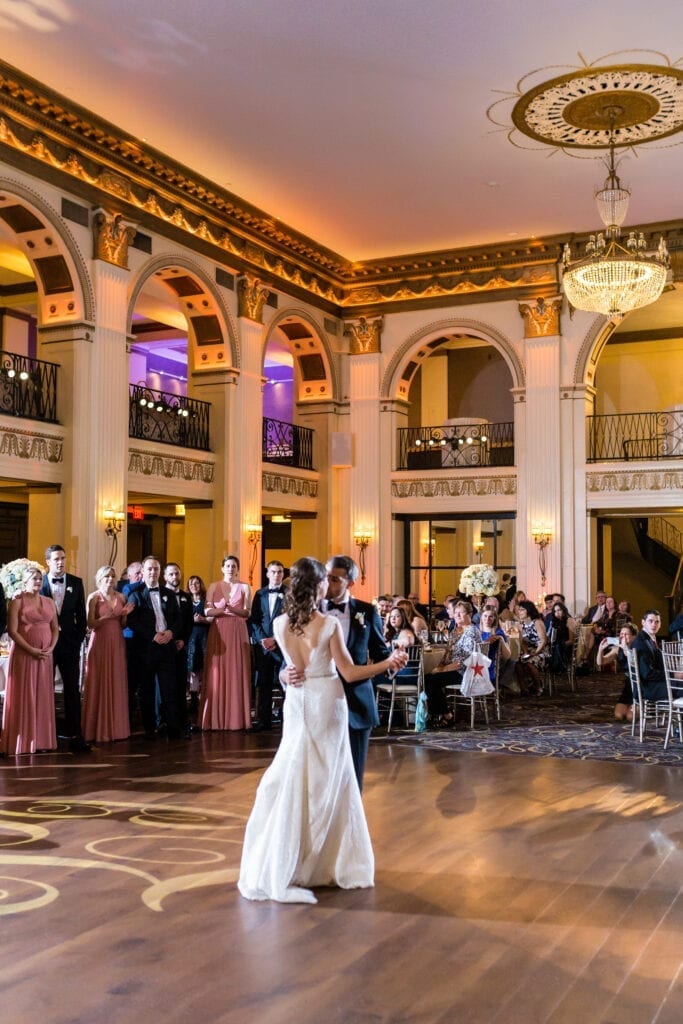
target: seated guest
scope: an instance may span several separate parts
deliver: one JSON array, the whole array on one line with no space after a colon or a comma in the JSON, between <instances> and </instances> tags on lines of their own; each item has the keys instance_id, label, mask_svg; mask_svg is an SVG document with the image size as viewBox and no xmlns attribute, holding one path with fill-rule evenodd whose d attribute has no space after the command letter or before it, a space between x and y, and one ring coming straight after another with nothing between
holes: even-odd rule
<instances>
[{"instance_id":1,"label":"seated guest","mask_svg":"<svg viewBox=\"0 0 683 1024\"><path fill-rule=\"evenodd\" d=\"M642 619L642 628L630 647L637 652L638 666L643 698L652 701L667 701L668 695L662 653L658 645L657 634L661 625L661 616L657 610L653 609L646 611Z\"/></svg>"},{"instance_id":2,"label":"seated guest","mask_svg":"<svg viewBox=\"0 0 683 1024\"><path fill-rule=\"evenodd\" d=\"M412 647L419 646L420 642L412 628L408 626L401 629L398 634L394 639L393 644L394 647L400 649L406 649Z\"/></svg>"},{"instance_id":3,"label":"seated guest","mask_svg":"<svg viewBox=\"0 0 683 1024\"><path fill-rule=\"evenodd\" d=\"M448 613L448 603L456 598L454 594L447 594L443 602L443 607L434 614L432 621L434 628L440 631L444 630L448 630L453 626L453 621Z\"/></svg>"},{"instance_id":4,"label":"seated guest","mask_svg":"<svg viewBox=\"0 0 683 1024\"><path fill-rule=\"evenodd\" d=\"M462 680L464 663L474 650L477 643L481 641L480 630L471 623L472 607L468 601L454 601L448 604L449 613L455 622L455 626L449 637L441 664L425 677L425 688L430 716L442 725L450 725L453 721L453 714L448 711L444 690L448 684L459 684Z\"/></svg>"},{"instance_id":5,"label":"seated guest","mask_svg":"<svg viewBox=\"0 0 683 1024\"><path fill-rule=\"evenodd\" d=\"M403 609L395 607L389 611L384 628L384 638L389 645L404 628L412 629L409 621Z\"/></svg>"},{"instance_id":6,"label":"seated guest","mask_svg":"<svg viewBox=\"0 0 683 1024\"><path fill-rule=\"evenodd\" d=\"M429 631L428 623L424 617L419 614L412 601L407 598L401 598L396 602L396 606L404 611L409 624L418 636L424 631Z\"/></svg>"},{"instance_id":7,"label":"seated guest","mask_svg":"<svg viewBox=\"0 0 683 1024\"><path fill-rule=\"evenodd\" d=\"M593 631L597 642L605 636L615 637L617 630L617 605L613 596L608 595L605 600L605 614L601 621L594 624Z\"/></svg>"},{"instance_id":8,"label":"seated guest","mask_svg":"<svg viewBox=\"0 0 683 1024\"><path fill-rule=\"evenodd\" d=\"M511 651L505 634L499 624L497 614L493 607L489 605L487 600L480 615L480 626L481 640L489 643L488 656L491 662L489 669L490 680L495 685L496 674L499 661L506 663L511 659ZM502 664L499 671L499 683L503 672Z\"/></svg>"},{"instance_id":9,"label":"seated guest","mask_svg":"<svg viewBox=\"0 0 683 1024\"><path fill-rule=\"evenodd\" d=\"M550 663L553 673L559 674L567 670L571 663L575 634L575 630L571 621L567 607L562 602L554 602L551 612L545 623L546 632L549 639L550 651Z\"/></svg>"},{"instance_id":10,"label":"seated guest","mask_svg":"<svg viewBox=\"0 0 683 1024\"><path fill-rule=\"evenodd\" d=\"M525 592L518 590L508 599L506 608L502 610L499 616L500 622L506 622L516 621L516 608L519 601L526 600Z\"/></svg>"},{"instance_id":11,"label":"seated guest","mask_svg":"<svg viewBox=\"0 0 683 1024\"><path fill-rule=\"evenodd\" d=\"M376 605L382 622L384 622L393 605L393 599L388 595L381 595L377 598Z\"/></svg>"},{"instance_id":12,"label":"seated guest","mask_svg":"<svg viewBox=\"0 0 683 1024\"><path fill-rule=\"evenodd\" d=\"M538 697L543 692L542 671L547 663L548 653L548 637L541 616L532 601L522 600L516 604L516 616L519 623L522 654L517 664L517 671L518 679L522 692L529 692Z\"/></svg>"},{"instance_id":13,"label":"seated guest","mask_svg":"<svg viewBox=\"0 0 683 1024\"><path fill-rule=\"evenodd\" d=\"M633 716L633 695L630 680L627 669L626 650L630 647L637 634L635 626L631 623L625 623L621 628L618 638L618 644L614 644L612 638L604 637L600 643L597 651L596 662L598 669L614 664L618 672L622 672L624 676L624 685L620 696L614 710L615 719L623 721L631 721Z\"/></svg>"}]
</instances>

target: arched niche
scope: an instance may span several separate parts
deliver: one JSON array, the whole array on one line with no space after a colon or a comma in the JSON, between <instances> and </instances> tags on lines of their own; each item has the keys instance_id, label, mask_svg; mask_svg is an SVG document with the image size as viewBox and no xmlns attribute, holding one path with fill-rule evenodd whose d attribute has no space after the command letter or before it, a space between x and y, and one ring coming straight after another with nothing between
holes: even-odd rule
<instances>
[{"instance_id":1,"label":"arched niche","mask_svg":"<svg viewBox=\"0 0 683 1024\"><path fill-rule=\"evenodd\" d=\"M524 369L516 353L507 338L494 328L481 322L457 318L441 320L425 326L412 334L398 349L388 364L382 383L382 400L394 399L408 404L411 385L416 375L427 359L436 353L458 344L459 338L463 348L467 342L493 347L500 356L509 373L508 391L525 387Z\"/></svg>"},{"instance_id":2,"label":"arched niche","mask_svg":"<svg viewBox=\"0 0 683 1024\"><path fill-rule=\"evenodd\" d=\"M292 308L281 310L268 326L264 341L264 377L267 378L265 363L269 349L287 347L291 355L294 378L293 402L299 405L338 399L339 387L335 364L330 351L325 333L309 314L303 311Z\"/></svg>"},{"instance_id":3,"label":"arched niche","mask_svg":"<svg viewBox=\"0 0 683 1024\"><path fill-rule=\"evenodd\" d=\"M225 369L240 369L240 352L236 331L229 312L218 289L198 263L184 255L167 253L157 256L140 267L131 284L127 314L127 329L130 336L142 340L145 333L148 339L153 337L157 323L162 334L164 327L180 338L184 330L187 341L186 371L188 376Z\"/></svg>"},{"instance_id":4,"label":"arched niche","mask_svg":"<svg viewBox=\"0 0 683 1024\"><path fill-rule=\"evenodd\" d=\"M91 323L95 321L95 303L92 285L82 253L64 220L37 193L10 179L0 177L0 236L4 236L24 256L31 268L37 289L37 319L41 327L59 324L84 322Z\"/></svg>"}]
</instances>

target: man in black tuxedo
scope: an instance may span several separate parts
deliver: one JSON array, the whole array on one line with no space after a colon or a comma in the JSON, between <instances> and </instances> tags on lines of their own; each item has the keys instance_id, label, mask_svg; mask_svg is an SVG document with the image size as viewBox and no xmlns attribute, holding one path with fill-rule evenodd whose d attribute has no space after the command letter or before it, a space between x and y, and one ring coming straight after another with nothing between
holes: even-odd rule
<instances>
[{"instance_id":1,"label":"man in black tuxedo","mask_svg":"<svg viewBox=\"0 0 683 1024\"><path fill-rule=\"evenodd\" d=\"M134 606L127 619L127 624L133 632L132 647L137 669L143 725L146 739L154 739L156 735L156 710L155 706L156 684L158 679L162 705L170 740L183 737L183 721L178 702L176 679L175 642L181 635L181 623L175 594L167 588L159 585L160 563L154 556L147 556L143 561L143 584L130 592L128 599Z\"/></svg>"},{"instance_id":2,"label":"man in black tuxedo","mask_svg":"<svg viewBox=\"0 0 683 1024\"><path fill-rule=\"evenodd\" d=\"M272 701L273 685L280 687L278 676L283 660L281 653L273 637L273 621L283 612L284 592L283 584L284 565L275 559L268 563L266 571L269 586L257 589L253 600L248 624L255 651L257 702L257 717L253 725L254 729L268 730L272 729Z\"/></svg>"},{"instance_id":3,"label":"man in black tuxedo","mask_svg":"<svg viewBox=\"0 0 683 1024\"><path fill-rule=\"evenodd\" d=\"M353 598L351 591L359 575L358 567L351 557L340 555L330 559L326 564L328 588L324 611L339 618L347 648L355 665L365 665L370 660L377 662L389 657L390 650L384 639L380 617L375 605ZM372 679L349 685L342 680L349 708L349 732L352 756L358 782L361 790L371 731L379 722Z\"/></svg>"},{"instance_id":4,"label":"man in black tuxedo","mask_svg":"<svg viewBox=\"0 0 683 1024\"><path fill-rule=\"evenodd\" d=\"M181 727L187 736L189 734L187 719L187 683L188 679L187 656L187 648L194 625L194 619L192 599L189 593L181 589L182 574L178 563L167 563L164 569L164 580L166 587L175 594L179 615L179 634L175 642L175 658L177 698L181 721Z\"/></svg>"},{"instance_id":5,"label":"man in black tuxedo","mask_svg":"<svg viewBox=\"0 0 683 1024\"><path fill-rule=\"evenodd\" d=\"M64 730L71 750L76 753L89 753L92 747L83 739L81 728L80 665L81 649L86 632L86 617L84 587L81 578L65 572L66 555L62 545L54 544L48 547L45 554L48 571L44 576L40 593L44 596L52 598L56 605L59 629L59 637L53 653L54 668L59 670L63 685L64 713Z\"/></svg>"}]
</instances>

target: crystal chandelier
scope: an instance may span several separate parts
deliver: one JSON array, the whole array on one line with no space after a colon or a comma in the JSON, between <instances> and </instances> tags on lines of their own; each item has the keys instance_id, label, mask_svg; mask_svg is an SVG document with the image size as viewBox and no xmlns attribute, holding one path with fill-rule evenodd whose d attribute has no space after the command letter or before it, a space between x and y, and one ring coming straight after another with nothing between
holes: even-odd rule
<instances>
[{"instance_id":1,"label":"crystal chandelier","mask_svg":"<svg viewBox=\"0 0 683 1024\"><path fill-rule=\"evenodd\" d=\"M624 247L619 241L630 198L630 191L622 186L615 169L614 154L614 123L622 111L618 106L607 111L610 121L608 175L602 189L595 194L598 210L606 231L591 236L586 246L586 256L572 262L570 246L566 243L563 253L563 288L569 302L574 308L594 312L621 319L627 312L647 305L659 298L665 285L669 263L669 253L662 238L655 253L647 253L644 234L631 231Z\"/></svg>"}]
</instances>

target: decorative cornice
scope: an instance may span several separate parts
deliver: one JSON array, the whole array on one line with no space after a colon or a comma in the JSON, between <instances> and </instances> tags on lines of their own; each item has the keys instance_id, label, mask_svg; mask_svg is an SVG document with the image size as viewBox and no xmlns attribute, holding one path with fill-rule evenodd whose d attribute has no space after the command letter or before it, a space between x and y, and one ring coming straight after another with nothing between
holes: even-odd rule
<instances>
[{"instance_id":1,"label":"decorative cornice","mask_svg":"<svg viewBox=\"0 0 683 1024\"><path fill-rule=\"evenodd\" d=\"M45 462L54 464L63 462L63 438L43 433L4 427L0 426L0 456L39 462Z\"/></svg>"},{"instance_id":2,"label":"decorative cornice","mask_svg":"<svg viewBox=\"0 0 683 1024\"><path fill-rule=\"evenodd\" d=\"M264 492L308 498L317 498L319 489L318 480L290 475L283 475L279 473L264 471L262 475L262 488Z\"/></svg>"},{"instance_id":3,"label":"decorative cornice","mask_svg":"<svg viewBox=\"0 0 683 1024\"><path fill-rule=\"evenodd\" d=\"M401 498L410 498L423 497L427 498L444 497L516 495L517 491L517 475L497 476L473 476L469 475L460 477L444 477L399 479L393 478L391 483L392 497Z\"/></svg>"},{"instance_id":4,"label":"decorative cornice","mask_svg":"<svg viewBox=\"0 0 683 1024\"><path fill-rule=\"evenodd\" d=\"M132 448L129 451L129 458L128 471L146 476L152 476L165 479L177 479L187 482L195 482L205 484L212 484L214 480L215 462L176 456L164 456L158 453Z\"/></svg>"},{"instance_id":5,"label":"decorative cornice","mask_svg":"<svg viewBox=\"0 0 683 1024\"><path fill-rule=\"evenodd\" d=\"M147 228L159 232L234 268L256 274L266 286L301 298L340 317L371 315L398 310L468 304L484 296L489 300L547 298L558 293L558 265L564 243L581 244L581 236L566 236L353 262L326 248L125 132L0 60L0 151L8 161L33 174L35 160L43 167L41 175L95 206L106 206ZM663 233L670 252L683 247L683 221L666 225L640 226L648 240Z\"/></svg>"}]
</instances>

